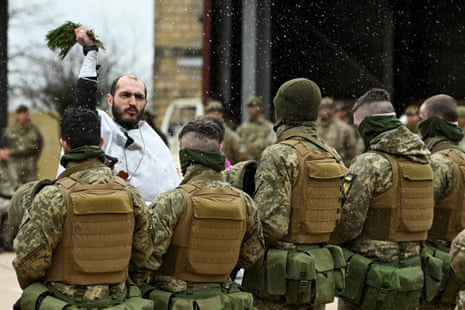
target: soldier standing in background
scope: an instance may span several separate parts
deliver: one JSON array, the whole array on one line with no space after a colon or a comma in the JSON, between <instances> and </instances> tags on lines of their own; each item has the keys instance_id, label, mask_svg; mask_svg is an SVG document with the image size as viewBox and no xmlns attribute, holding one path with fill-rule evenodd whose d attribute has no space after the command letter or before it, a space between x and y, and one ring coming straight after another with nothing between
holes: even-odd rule
<instances>
[{"instance_id":1,"label":"soldier standing in background","mask_svg":"<svg viewBox=\"0 0 465 310\"><path fill-rule=\"evenodd\" d=\"M419 108L415 105L411 105L406 108L404 113L406 118L406 127L411 131L414 133L419 134L418 124L420 120L419 112Z\"/></svg>"},{"instance_id":2,"label":"soldier standing in background","mask_svg":"<svg viewBox=\"0 0 465 310\"><path fill-rule=\"evenodd\" d=\"M66 110L61 121L60 143L65 152L60 161L65 169L54 184L44 187L34 198L24 217L22 224L14 241L16 256L13 262L19 284L24 291L16 306L20 309L39 309L66 308L71 305L75 307L90 309L153 309L153 303L140 297L140 292L128 277L145 281L150 275L151 266L149 259L153 249L154 232L152 228L150 215L143 198L137 189L129 185L122 179L113 175L112 170L104 164L105 154L100 147L102 143L99 116L95 111L83 108ZM133 307L122 307L118 305L127 304Z\"/></svg>"},{"instance_id":3,"label":"soldier standing in background","mask_svg":"<svg viewBox=\"0 0 465 310\"><path fill-rule=\"evenodd\" d=\"M324 140L327 144L336 149L336 150L341 156L346 166L349 166L351 161L356 154L357 144L355 137L354 132L352 127L335 116L336 108L333 99L329 97L323 97L321 103L318 114L317 125L317 133L320 138Z\"/></svg>"},{"instance_id":4,"label":"soldier standing in background","mask_svg":"<svg viewBox=\"0 0 465 310\"><path fill-rule=\"evenodd\" d=\"M433 224L422 252L424 258L425 272L426 297L419 309L454 309L457 295L461 285L465 282L458 279L450 268L448 254L452 239L465 228L465 202L464 198L465 186L465 149L457 145L464 135L462 130L457 124L458 113L455 99L447 95L441 94L426 99L420 107L420 119L419 128L421 136L431 153L431 162L434 178L434 196L435 204ZM437 274L442 275L442 281L438 281ZM460 300L460 304L465 307L465 300ZM437 260L442 264L436 264Z\"/></svg>"},{"instance_id":5,"label":"soldier standing in background","mask_svg":"<svg viewBox=\"0 0 465 310\"><path fill-rule=\"evenodd\" d=\"M336 225L340 208L341 188L342 179L348 170L335 150L317 136L316 121L321 100L320 90L316 83L306 78L296 78L283 83L276 93L273 101L276 113L276 129L279 142L264 149L255 177L256 188L254 197L260 216L267 249L266 256L245 272L243 284L244 289L253 292L256 306L260 309L306 309L313 308L324 309L324 305L333 301L334 297L342 291L344 283L343 276L345 264L341 247L327 245L330 234ZM323 266L327 267L310 268L307 266ZM312 279L319 279L314 285Z\"/></svg>"},{"instance_id":6,"label":"soldier standing in background","mask_svg":"<svg viewBox=\"0 0 465 310\"><path fill-rule=\"evenodd\" d=\"M224 121L224 112L222 103L215 100L211 100L207 105L205 109L205 114L217 117L223 122L225 128L225 132L223 146L222 150L231 164L235 164L246 159L246 152L244 143L241 140L237 133L228 126L226 124Z\"/></svg>"},{"instance_id":7,"label":"soldier standing in background","mask_svg":"<svg viewBox=\"0 0 465 310\"><path fill-rule=\"evenodd\" d=\"M11 149L11 161L17 173L18 179L21 184L38 179L38 162L43 146L43 138L38 128L31 121L28 107L24 105L20 105L16 110L16 122L6 128L4 136L9 142Z\"/></svg>"},{"instance_id":8,"label":"soldier standing in background","mask_svg":"<svg viewBox=\"0 0 465 310\"><path fill-rule=\"evenodd\" d=\"M162 266L154 273L153 287L143 289L145 296L155 301L155 309L165 310L188 309L252 309L253 298L250 293L241 292L235 283L229 278L234 268L247 268L254 264L264 253L264 244L261 226L257 210L251 197L244 192L234 188L224 180L222 173L225 167L225 155L219 150L224 134L223 123L215 116L200 116L184 125L179 134L180 149L179 156L184 177L178 188L159 194L150 206L153 214L153 224L156 230L153 259Z\"/></svg>"},{"instance_id":9,"label":"soldier standing in background","mask_svg":"<svg viewBox=\"0 0 465 310\"><path fill-rule=\"evenodd\" d=\"M352 175L347 177L349 184L342 185L350 189L344 199L340 220L329 242L343 245L348 267L346 277L345 289L338 303L338 309L415 309L420 300L424 280L420 256L421 242L425 240L433 219L433 172L429 164L430 152L419 136L411 132L397 119L388 93L383 89L374 88L368 91L357 100L353 108L354 121L367 147L367 151L355 157L350 166Z\"/></svg>"},{"instance_id":10,"label":"soldier standing in background","mask_svg":"<svg viewBox=\"0 0 465 310\"><path fill-rule=\"evenodd\" d=\"M276 135L273 130L273 124L264 117L262 113L262 99L256 96L252 96L248 101L247 104L249 120L241 124L236 130L237 133L245 144L248 159L259 160L262 152L266 147L276 142Z\"/></svg>"},{"instance_id":11,"label":"soldier standing in background","mask_svg":"<svg viewBox=\"0 0 465 310\"><path fill-rule=\"evenodd\" d=\"M12 233L8 221L8 212L13 194L18 186L18 182L14 167L11 163L10 156L11 150L8 141L4 138L0 138L0 252L7 251L13 251L12 240Z\"/></svg>"}]
</instances>

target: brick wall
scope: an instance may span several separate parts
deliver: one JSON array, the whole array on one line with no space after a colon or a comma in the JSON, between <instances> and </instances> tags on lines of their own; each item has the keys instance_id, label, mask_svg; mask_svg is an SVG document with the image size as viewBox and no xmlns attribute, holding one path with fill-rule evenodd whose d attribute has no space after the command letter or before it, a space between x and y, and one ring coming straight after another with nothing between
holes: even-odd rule
<instances>
[{"instance_id":1,"label":"brick wall","mask_svg":"<svg viewBox=\"0 0 465 310\"><path fill-rule=\"evenodd\" d=\"M160 126L165 111L170 101L177 98L190 97L199 97L201 93L201 67L198 63L202 56L202 26L203 4L203 0L155 0L155 29L154 33L155 51L152 107L157 115L156 124Z\"/></svg>"}]
</instances>

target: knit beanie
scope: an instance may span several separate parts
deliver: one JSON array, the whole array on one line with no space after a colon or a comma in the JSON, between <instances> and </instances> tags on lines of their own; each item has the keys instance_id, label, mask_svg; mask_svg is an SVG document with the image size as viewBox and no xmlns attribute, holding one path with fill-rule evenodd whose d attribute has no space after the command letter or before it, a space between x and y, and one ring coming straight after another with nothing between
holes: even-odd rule
<instances>
[{"instance_id":1,"label":"knit beanie","mask_svg":"<svg viewBox=\"0 0 465 310\"><path fill-rule=\"evenodd\" d=\"M276 119L277 123L286 123L286 121L312 121L316 120L321 100L321 94L318 85L314 82L305 78L296 78L283 83L278 90L273 101L275 107Z\"/></svg>"}]
</instances>

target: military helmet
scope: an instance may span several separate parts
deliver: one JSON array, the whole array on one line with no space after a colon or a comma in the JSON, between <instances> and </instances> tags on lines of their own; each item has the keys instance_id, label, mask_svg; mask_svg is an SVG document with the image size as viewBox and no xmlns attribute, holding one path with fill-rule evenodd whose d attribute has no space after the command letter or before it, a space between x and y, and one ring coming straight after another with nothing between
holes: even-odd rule
<instances>
[{"instance_id":1,"label":"military helmet","mask_svg":"<svg viewBox=\"0 0 465 310\"><path fill-rule=\"evenodd\" d=\"M316 120L321 100L321 93L317 84L309 79L303 78L296 78L283 83L278 90L273 101L275 108L276 118L277 122L294 121L312 121Z\"/></svg>"},{"instance_id":2,"label":"military helmet","mask_svg":"<svg viewBox=\"0 0 465 310\"><path fill-rule=\"evenodd\" d=\"M221 102L216 100L213 100L209 102L206 107L205 110L206 113L213 111L219 111L223 112L223 106Z\"/></svg>"},{"instance_id":3,"label":"military helmet","mask_svg":"<svg viewBox=\"0 0 465 310\"><path fill-rule=\"evenodd\" d=\"M465 280L465 230L461 231L454 239L451 244L449 255L451 266L454 271L459 278Z\"/></svg>"}]
</instances>

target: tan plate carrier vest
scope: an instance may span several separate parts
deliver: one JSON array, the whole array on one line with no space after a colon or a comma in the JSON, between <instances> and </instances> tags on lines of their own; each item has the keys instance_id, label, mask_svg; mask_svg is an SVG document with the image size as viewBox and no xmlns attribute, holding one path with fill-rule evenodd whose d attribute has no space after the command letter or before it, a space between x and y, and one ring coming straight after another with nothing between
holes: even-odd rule
<instances>
[{"instance_id":1,"label":"tan plate carrier vest","mask_svg":"<svg viewBox=\"0 0 465 310\"><path fill-rule=\"evenodd\" d=\"M239 257L242 242L246 229L246 205L239 192L231 187L227 188L206 189L190 184L184 184L177 188L183 193L186 204L184 212L174 231L169 249L157 274L171 276L185 281L196 282L223 282L228 280L233 269L236 265Z\"/></svg>"},{"instance_id":2,"label":"tan plate carrier vest","mask_svg":"<svg viewBox=\"0 0 465 310\"><path fill-rule=\"evenodd\" d=\"M401 157L382 153L381 155L388 159L392 168L392 172L393 176L392 185L387 191L374 197L369 207L364 226L361 236L368 239L399 242L408 241L419 241L426 240L428 231L431 227L433 218L434 201L433 194L433 173L429 164L425 164L417 163Z\"/></svg>"},{"instance_id":3,"label":"tan plate carrier vest","mask_svg":"<svg viewBox=\"0 0 465 310\"><path fill-rule=\"evenodd\" d=\"M126 280L128 276L128 266L131 255L134 226L134 216L131 196L126 187L125 181L115 176L113 183L99 184L87 184L81 180L69 177L58 180L59 187L63 195L67 208L67 213L63 228L63 236L54 251L52 265L45 278L46 281L55 281L78 285L91 285L120 283Z\"/></svg>"},{"instance_id":4,"label":"tan plate carrier vest","mask_svg":"<svg viewBox=\"0 0 465 310\"><path fill-rule=\"evenodd\" d=\"M343 177L349 170L340 162L338 162L330 149L309 135L300 136L321 147L327 152L317 152L312 150L301 141L291 139L279 142L288 145L295 149L299 163L299 173L297 181L292 187L291 208L291 214L288 234L284 239L284 241L303 244L311 244L324 243L328 242L330 235L335 228L340 215L341 197L341 186Z\"/></svg>"},{"instance_id":5,"label":"tan plate carrier vest","mask_svg":"<svg viewBox=\"0 0 465 310\"><path fill-rule=\"evenodd\" d=\"M432 227L428 235L428 239L436 239L450 241L461 231L465 228L465 155L462 150L446 149L438 152L449 157L453 163L456 178L454 186L450 192L440 199L440 200L436 205L434 211L434 219Z\"/></svg>"}]
</instances>

